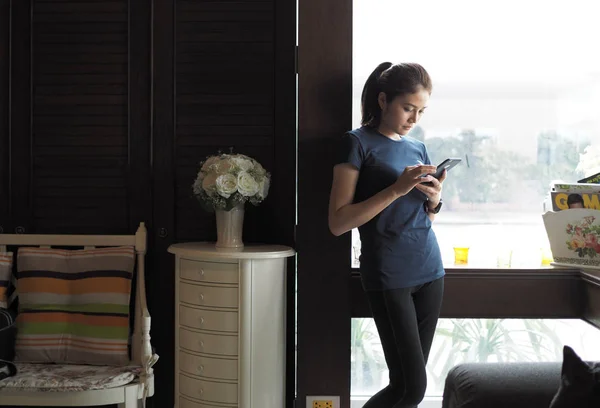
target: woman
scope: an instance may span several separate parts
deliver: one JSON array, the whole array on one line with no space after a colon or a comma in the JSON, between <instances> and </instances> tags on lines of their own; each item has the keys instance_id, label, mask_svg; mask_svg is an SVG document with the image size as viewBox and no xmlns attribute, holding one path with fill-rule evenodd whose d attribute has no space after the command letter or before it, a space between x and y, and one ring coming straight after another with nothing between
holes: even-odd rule
<instances>
[{"instance_id":1,"label":"woman","mask_svg":"<svg viewBox=\"0 0 600 408\"><path fill-rule=\"evenodd\" d=\"M334 168L329 208L329 229L337 236L359 227L361 242L360 270L363 287L366 292L381 341L390 376L390 384L370 399L363 408L389 408L416 407L424 397L427 383L425 367L435 331L442 299L444 271L439 248L431 223L441 207L441 189L446 173L438 180L431 176L435 171L423 143L406 135L424 114L432 89L431 79L424 68L417 64L401 64L381 63L367 80L362 93L362 126L345 134L342 140L340 156Z\"/></svg>"}]
</instances>

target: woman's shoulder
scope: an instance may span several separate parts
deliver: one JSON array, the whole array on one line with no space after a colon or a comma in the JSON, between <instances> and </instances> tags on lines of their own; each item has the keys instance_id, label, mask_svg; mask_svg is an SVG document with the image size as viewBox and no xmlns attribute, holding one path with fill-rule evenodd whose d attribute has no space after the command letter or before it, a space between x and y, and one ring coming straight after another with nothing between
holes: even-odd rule
<instances>
[{"instance_id":1,"label":"woman's shoulder","mask_svg":"<svg viewBox=\"0 0 600 408\"><path fill-rule=\"evenodd\" d=\"M369 144L373 141L377 139L374 129L364 126L362 126L357 128L347 131L344 136L354 138L358 140L359 142Z\"/></svg>"},{"instance_id":2,"label":"woman's shoulder","mask_svg":"<svg viewBox=\"0 0 600 408\"><path fill-rule=\"evenodd\" d=\"M408 136L404 136L405 141L418 148L423 149L425 148L425 143L422 141L413 137L406 135Z\"/></svg>"},{"instance_id":3,"label":"woman's shoulder","mask_svg":"<svg viewBox=\"0 0 600 408\"><path fill-rule=\"evenodd\" d=\"M404 137L406 141L412 143L410 144L421 145L425 146L424 142L409 135L404 136Z\"/></svg>"},{"instance_id":4,"label":"woman's shoulder","mask_svg":"<svg viewBox=\"0 0 600 408\"><path fill-rule=\"evenodd\" d=\"M358 127L360 128L356 128L346 131L344 135L345 136L349 136L357 138L361 139L360 138L364 135L364 131L362 127Z\"/></svg>"},{"instance_id":5,"label":"woman's shoulder","mask_svg":"<svg viewBox=\"0 0 600 408\"><path fill-rule=\"evenodd\" d=\"M362 128L356 128L351 130L346 131L345 133L341 135L342 142L345 144L358 145L362 146L365 142L365 138L368 137L365 132Z\"/></svg>"}]
</instances>

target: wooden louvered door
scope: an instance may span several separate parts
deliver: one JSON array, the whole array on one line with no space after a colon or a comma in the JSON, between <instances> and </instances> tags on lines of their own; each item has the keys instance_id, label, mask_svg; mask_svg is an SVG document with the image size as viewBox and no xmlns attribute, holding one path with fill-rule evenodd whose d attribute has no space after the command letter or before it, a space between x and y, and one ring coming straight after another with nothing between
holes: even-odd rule
<instances>
[{"instance_id":1,"label":"wooden louvered door","mask_svg":"<svg viewBox=\"0 0 600 408\"><path fill-rule=\"evenodd\" d=\"M8 137L9 131L9 79L10 65L9 52L10 30L10 0L0 0L0 232L9 231L8 219L9 205L9 141Z\"/></svg>"},{"instance_id":2,"label":"wooden louvered door","mask_svg":"<svg viewBox=\"0 0 600 408\"><path fill-rule=\"evenodd\" d=\"M149 100L141 100L149 85L142 86L132 81L132 75L149 70L148 61L130 58L133 44L149 50L149 36L133 23L131 11L142 8L140 1L114 0L103 2L84 0L35 0L12 3L10 142L10 229L16 232L59 233L127 233L150 212L150 195L146 196L147 206L141 205L139 190L149 177L140 177L142 171L149 172L149 159L143 157L150 149L148 117L140 121L140 112L148 112Z\"/></svg>"},{"instance_id":3,"label":"wooden louvered door","mask_svg":"<svg viewBox=\"0 0 600 408\"><path fill-rule=\"evenodd\" d=\"M152 224L150 137L150 54L151 0L24 0L0 0L0 226L5 232L28 233L110 234L133 233L140 220ZM152 281L154 273L151 258L147 257L147 281Z\"/></svg>"},{"instance_id":4,"label":"wooden louvered door","mask_svg":"<svg viewBox=\"0 0 600 408\"><path fill-rule=\"evenodd\" d=\"M232 1L162 0L155 2L154 15L154 170L154 221L157 234L156 251L163 255L171 242L212 241L216 239L214 214L204 212L190 193L201 160L220 151L242 153L254 157L273 174L269 198L258 207L246 206L244 226L244 241L293 245L295 213L295 1ZM170 407L173 403L173 367L173 353L164 353L161 357L161 370L157 370L157 381L165 389L171 390L171 395L160 394L154 399L158 407ZM294 397L294 279L290 274L288 312L291 333L288 337L288 407ZM174 280L165 278L155 290L163 305L174 305ZM160 308L153 313L153 325L172 328L172 309ZM170 330L153 333L156 345L168 350L174 350L174 339ZM160 256L155 265L159 271L173 271L173 258ZM287 270L295 271L292 259ZM162 78L174 78L165 82Z\"/></svg>"},{"instance_id":5,"label":"wooden louvered door","mask_svg":"<svg viewBox=\"0 0 600 408\"><path fill-rule=\"evenodd\" d=\"M128 134L127 117L128 109L127 1L119 0L110 4L94 3L81 3L77 5L37 0L33 5L32 54L35 62L32 68L32 131L31 146L32 218L28 221L39 232L55 230L58 225L65 232L101 230L126 232L128 228L127 184Z\"/></svg>"}]
</instances>

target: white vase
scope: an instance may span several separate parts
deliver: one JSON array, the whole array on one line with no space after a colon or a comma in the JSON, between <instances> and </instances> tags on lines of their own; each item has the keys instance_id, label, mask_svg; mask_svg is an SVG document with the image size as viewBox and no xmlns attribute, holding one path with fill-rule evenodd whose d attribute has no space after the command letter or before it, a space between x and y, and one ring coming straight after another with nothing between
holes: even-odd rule
<instances>
[{"instance_id":1,"label":"white vase","mask_svg":"<svg viewBox=\"0 0 600 408\"><path fill-rule=\"evenodd\" d=\"M242 249L244 246L242 238L244 215L244 204L240 204L229 211L215 209L216 217L217 239L216 246L217 248Z\"/></svg>"}]
</instances>

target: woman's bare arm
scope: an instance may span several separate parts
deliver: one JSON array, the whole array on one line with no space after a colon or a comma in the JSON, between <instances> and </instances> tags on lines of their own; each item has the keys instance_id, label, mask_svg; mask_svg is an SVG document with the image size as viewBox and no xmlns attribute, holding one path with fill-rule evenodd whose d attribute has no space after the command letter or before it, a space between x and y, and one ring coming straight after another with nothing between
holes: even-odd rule
<instances>
[{"instance_id":1,"label":"woman's bare arm","mask_svg":"<svg viewBox=\"0 0 600 408\"><path fill-rule=\"evenodd\" d=\"M341 235L368 222L398 198L406 194L417 184L423 181L430 181L430 176L420 179L421 175L435 172L435 166L409 166L395 183L362 202L353 204L354 196L360 171L350 164L339 164L334 167L333 178L329 206L329 228L332 233L337 236Z\"/></svg>"}]
</instances>

